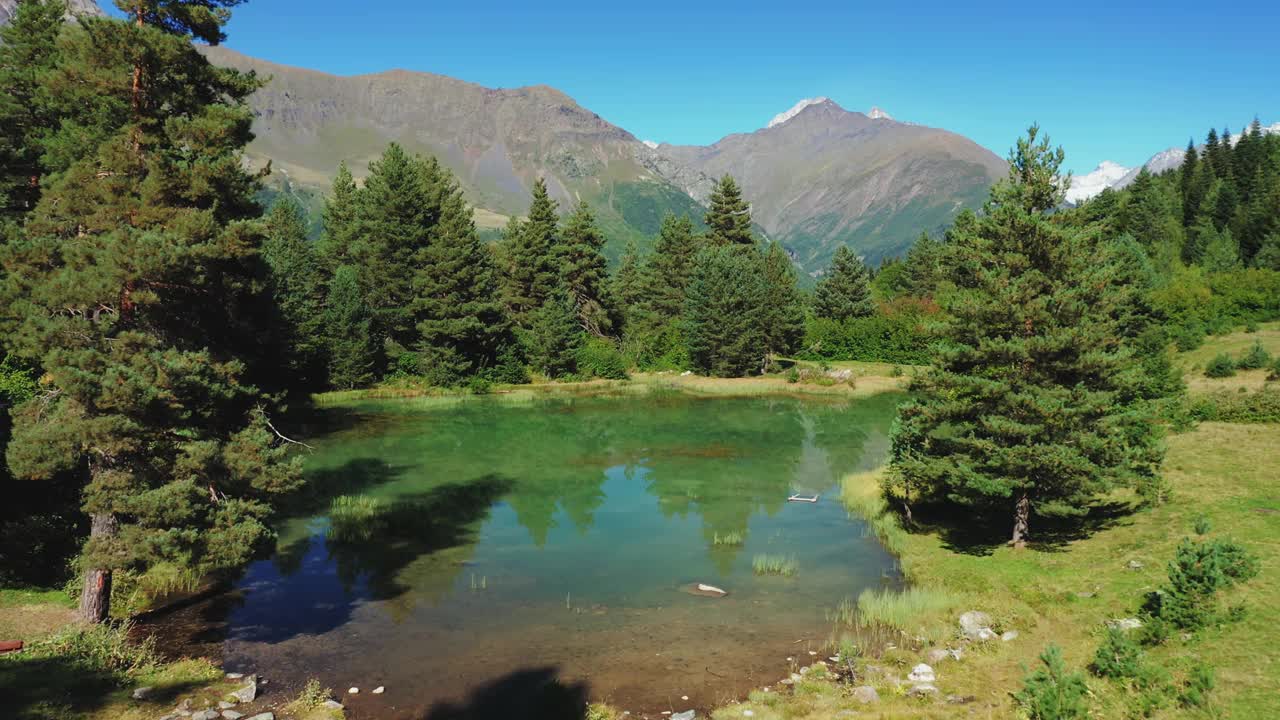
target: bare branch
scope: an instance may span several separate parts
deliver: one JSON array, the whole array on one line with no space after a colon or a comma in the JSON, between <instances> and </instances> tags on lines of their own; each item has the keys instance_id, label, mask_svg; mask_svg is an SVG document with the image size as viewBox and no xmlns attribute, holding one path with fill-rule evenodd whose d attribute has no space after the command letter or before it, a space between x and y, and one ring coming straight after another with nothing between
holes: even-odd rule
<instances>
[{"instance_id":1,"label":"bare branch","mask_svg":"<svg viewBox=\"0 0 1280 720\"><path fill-rule=\"evenodd\" d=\"M267 415L263 412L263 417L269 429L280 439L290 443L302 446L314 451L314 447L300 441L294 440L280 433L274 426Z\"/></svg>"}]
</instances>

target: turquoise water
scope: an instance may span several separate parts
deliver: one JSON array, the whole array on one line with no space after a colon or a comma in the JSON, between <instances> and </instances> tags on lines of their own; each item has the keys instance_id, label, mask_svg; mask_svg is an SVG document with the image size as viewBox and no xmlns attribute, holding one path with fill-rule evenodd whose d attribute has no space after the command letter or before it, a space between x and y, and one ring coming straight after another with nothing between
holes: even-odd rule
<instances>
[{"instance_id":1,"label":"turquoise water","mask_svg":"<svg viewBox=\"0 0 1280 720\"><path fill-rule=\"evenodd\" d=\"M263 672L284 692L314 675L338 691L355 685L365 692L345 700L356 718L533 717L532 705L604 699L639 716L714 706L787 674L789 657L809 662L831 635L826 610L870 587L897 584L896 563L837 500L839 477L883 462L895 395L839 402L790 399L703 399L676 397L542 401L517 405L487 398L429 410L394 402L362 406L343 415L343 428L311 441L308 476L323 493L312 511L283 525L276 555L249 568L234 594L198 611L218 626L215 644L228 668ZM799 571L791 577L753 575L752 558L761 553L794 558ZM729 591L719 599L689 595L680 588L700 581ZM816 504L787 502L796 492L820 497ZM716 544L736 535L741 544Z\"/></svg>"}]
</instances>

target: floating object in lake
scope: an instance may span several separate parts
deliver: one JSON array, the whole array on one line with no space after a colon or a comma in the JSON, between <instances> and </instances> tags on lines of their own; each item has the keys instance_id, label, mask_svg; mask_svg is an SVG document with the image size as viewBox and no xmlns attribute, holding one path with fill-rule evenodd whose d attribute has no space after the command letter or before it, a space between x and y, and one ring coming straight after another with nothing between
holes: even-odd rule
<instances>
[{"instance_id":1,"label":"floating object in lake","mask_svg":"<svg viewBox=\"0 0 1280 720\"><path fill-rule=\"evenodd\" d=\"M385 687L383 686L378 686L371 692L374 694L381 694L385 692Z\"/></svg>"},{"instance_id":2,"label":"floating object in lake","mask_svg":"<svg viewBox=\"0 0 1280 720\"><path fill-rule=\"evenodd\" d=\"M794 494L787 498L789 502L797 502L816 503L820 496L816 494L811 496L803 496L798 494Z\"/></svg>"},{"instance_id":3,"label":"floating object in lake","mask_svg":"<svg viewBox=\"0 0 1280 720\"><path fill-rule=\"evenodd\" d=\"M719 598L726 596L728 592L718 587L701 583L690 583L679 587L681 591L692 595L704 597Z\"/></svg>"}]
</instances>

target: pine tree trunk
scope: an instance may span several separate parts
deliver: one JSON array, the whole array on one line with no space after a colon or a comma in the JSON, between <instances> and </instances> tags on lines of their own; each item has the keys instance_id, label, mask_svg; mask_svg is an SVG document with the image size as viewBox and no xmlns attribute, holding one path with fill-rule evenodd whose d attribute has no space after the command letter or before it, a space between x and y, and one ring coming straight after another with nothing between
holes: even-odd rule
<instances>
[{"instance_id":1,"label":"pine tree trunk","mask_svg":"<svg viewBox=\"0 0 1280 720\"><path fill-rule=\"evenodd\" d=\"M110 598L112 583L112 570L89 567L85 572L79 612L82 619L91 623L100 623L108 619L110 608ZM101 540L113 537L118 529L118 522L114 515L105 513L92 515L90 540Z\"/></svg>"},{"instance_id":2,"label":"pine tree trunk","mask_svg":"<svg viewBox=\"0 0 1280 720\"><path fill-rule=\"evenodd\" d=\"M1023 548L1026 544L1026 539L1029 533L1029 516L1031 503L1028 495L1024 492L1018 497L1015 506L1013 534L1010 543L1014 548Z\"/></svg>"}]
</instances>

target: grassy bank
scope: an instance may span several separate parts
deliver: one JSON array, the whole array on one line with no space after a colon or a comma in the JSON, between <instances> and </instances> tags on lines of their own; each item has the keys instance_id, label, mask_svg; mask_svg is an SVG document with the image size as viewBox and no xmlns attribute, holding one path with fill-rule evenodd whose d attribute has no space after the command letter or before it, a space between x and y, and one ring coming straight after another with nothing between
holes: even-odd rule
<instances>
[{"instance_id":1,"label":"grassy bank","mask_svg":"<svg viewBox=\"0 0 1280 720\"><path fill-rule=\"evenodd\" d=\"M1106 619L1134 616L1145 593L1161 585L1175 548L1199 520L1208 520L1210 536L1235 538L1263 560L1260 577L1230 592L1226 602L1247 607L1243 620L1205 630L1189 641L1179 637L1151 651L1151 659L1169 668L1176 678L1198 660L1217 668L1217 683L1209 709L1192 713L1169 706L1151 717L1280 717L1280 698L1275 689L1274 649L1280 641L1280 614L1273 599L1280 590L1280 505L1274 490L1274 470L1280 466L1280 426L1205 423L1192 432L1171 437L1164 471L1174 490L1170 502L1156 509L1126 512L1130 498L1118 494L1109 509L1097 508L1085 533L1019 551L1000 545L975 545L936 529L907 534L882 504L876 472L849 476L843 483L844 500L854 512L867 518L889 547L898 554L916 589L901 597L867 594L857 604L865 617L892 622L925 642L918 649L889 651L875 663L888 670L875 681L881 701L865 707L852 700L849 686L809 675L790 692L754 692L749 701L717 710L716 719L740 718L749 709L755 718L837 718L855 709L860 717L907 718L971 717L1012 718L1014 711L1009 697L1046 643L1058 643L1072 668L1084 669L1101 640ZM893 678L904 678L930 647L958 647L957 614L974 608L991 614L996 631L1017 630L1016 640L966 647L963 658L934 664L942 694L973 698L965 705L907 698ZM1117 684L1089 677L1095 717L1128 717L1131 696Z\"/></svg>"}]
</instances>

